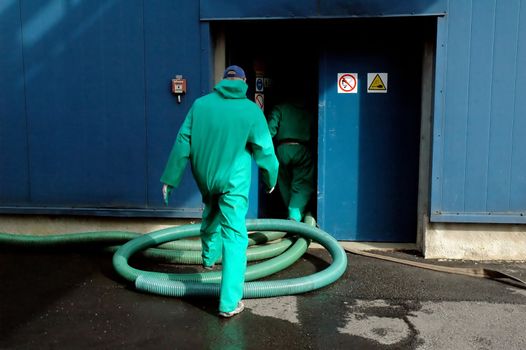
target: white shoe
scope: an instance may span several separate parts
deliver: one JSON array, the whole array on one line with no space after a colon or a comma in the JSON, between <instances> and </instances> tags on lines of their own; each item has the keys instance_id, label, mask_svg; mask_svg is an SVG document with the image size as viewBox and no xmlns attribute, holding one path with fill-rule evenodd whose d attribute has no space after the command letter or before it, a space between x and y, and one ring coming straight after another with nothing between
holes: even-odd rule
<instances>
[{"instance_id":1,"label":"white shoe","mask_svg":"<svg viewBox=\"0 0 526 350\"><path fill-rule=\"evenodd\" d=\"M229 312L219 312L219 316L226 318L228 318L240 313L244 310L245 306L243 302L241 300L233 311Z\"/></svg>"},{"instance_id":2,"label":"white shoe","mask_svg":"<svg viewBox=\"0 0 526 350\"><path fill-rule=\"evenodd\" d=\"M203 264L203 268L206 270L211 271L214 269L215 265L216 264L210 265L212 266L207 266Z\"/></svg>"}]
</instances>

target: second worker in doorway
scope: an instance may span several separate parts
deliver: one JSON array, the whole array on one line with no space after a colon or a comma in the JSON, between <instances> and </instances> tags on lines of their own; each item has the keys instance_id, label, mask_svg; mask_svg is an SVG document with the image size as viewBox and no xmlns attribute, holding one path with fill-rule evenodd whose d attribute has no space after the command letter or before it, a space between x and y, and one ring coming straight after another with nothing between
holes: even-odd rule
<instances>
[{"instance_id":1,"label":"second worker in doorway","mask_svg":"<svg viewBox=\"0 0 526 350\"><path fill-rule=\"evenodd\" d=\"M299 99L293 99L288 102L276 105L272 110L268 119L269 130L276 144L276 155L280 164L278 176L278 184L282 198L288 210L288 218L300 222L304 216L311 197L314 192L314 167L309 146L311 138L311 125L313 121L313 116Z\"/></svg>"}]
</instances>

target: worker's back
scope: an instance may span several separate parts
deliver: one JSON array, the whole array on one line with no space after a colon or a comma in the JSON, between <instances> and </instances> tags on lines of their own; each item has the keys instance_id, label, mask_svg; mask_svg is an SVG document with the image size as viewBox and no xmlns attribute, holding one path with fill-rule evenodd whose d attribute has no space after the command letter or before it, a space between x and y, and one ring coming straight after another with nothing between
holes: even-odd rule
<instances>
[{"instance_id":1,"label":"worker's back","mask_svg":"<svg viewBox=\"0 0 526 350\"><path fill-rule=\"evenodd\" d=\"M284 103L276 106L271 113L269 120L269 127L271 134L277 141L290 140L294 140L304 142L308 142L311 137L312 114L299 104L289 103Z\"/></svg>"},{"instance_id":2,"label":"worker's back","mask_svg":"<svg viewBox=\"0 0 526 350\"><path fill-rule=\"evenodd\" d=\"M247 85L242 80L223 80L215 87L215 91L197 100L192 108L191 143L191 152L190 156L193 171L199 186L203 191L222 192L227 190L231 181L244 177L249 184L250 180L251 157L246 145L254 138L253 133L257 132L256 124L264 122L264 115L256 104L246 98Z\"/></svg>"}]
</instances>

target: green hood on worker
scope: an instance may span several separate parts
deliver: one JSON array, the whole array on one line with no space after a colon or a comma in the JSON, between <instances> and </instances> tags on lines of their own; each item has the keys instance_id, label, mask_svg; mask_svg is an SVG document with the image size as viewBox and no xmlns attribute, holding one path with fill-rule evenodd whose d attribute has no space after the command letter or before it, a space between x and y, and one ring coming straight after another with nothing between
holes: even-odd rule
<instances>
[{"instance_id":1,"label":"green hood on worker","mask_svg":"<svg viewBox=\"0 0 526 350\"><path fill-rule=\"evenodd\" d=\"M232 80L224 79L217 84L214 88L214 91L218 92L222 96L227 99L242 99L246 98L246 93L249 86L242 80Z\"/></svg>"}]
</instances>

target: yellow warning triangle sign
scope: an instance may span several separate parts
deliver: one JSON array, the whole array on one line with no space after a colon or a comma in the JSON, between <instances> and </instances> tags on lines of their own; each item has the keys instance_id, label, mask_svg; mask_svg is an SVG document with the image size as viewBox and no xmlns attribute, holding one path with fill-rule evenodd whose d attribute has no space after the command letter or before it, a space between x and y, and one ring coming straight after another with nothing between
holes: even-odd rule
<instances>
[{"instance_id":1,"label":"yellow warning triangle sign","mask_svg":"<svg viewBox=\"0 0 526 350\"><path fill-rule=\"evenodd\" d=\"M376 74L376 75L368 88L368 90L376 90L385 91L386 89L386 87L379 74Z\"/></svg>"}]
</instances>

